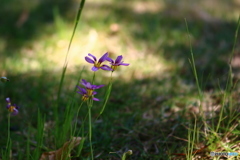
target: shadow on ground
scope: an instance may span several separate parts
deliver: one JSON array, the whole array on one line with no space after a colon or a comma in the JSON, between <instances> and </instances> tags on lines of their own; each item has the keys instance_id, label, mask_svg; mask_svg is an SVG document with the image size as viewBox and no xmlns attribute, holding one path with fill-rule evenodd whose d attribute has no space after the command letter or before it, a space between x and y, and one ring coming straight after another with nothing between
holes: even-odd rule
<instances>
[{"instance_id":1,"label":"shadow on ground","mask_svg":"<svg viewBox=\"0 0 240 160\"><path fill-rule=\"evenodd\" d=\"M30 42L37 38L41 33L46 32L53 32L54 29L46 29L46 25L47 26L54 23L54 16L58 14L66 19L73 21L75 14L76 9L72 12L68 11L72 8L73 1L57 0L50 1L46 0L35 0L31 1L27 0L20 1L12 0L7 1L2 1L0 8L0 20L1 24L0 28L1 40L5 45L5 50L13 50L17 51L22 46L26 45L26 42ZM16 52L10 52L13 53L18 53Z\"/></svg>"}]
</instances>

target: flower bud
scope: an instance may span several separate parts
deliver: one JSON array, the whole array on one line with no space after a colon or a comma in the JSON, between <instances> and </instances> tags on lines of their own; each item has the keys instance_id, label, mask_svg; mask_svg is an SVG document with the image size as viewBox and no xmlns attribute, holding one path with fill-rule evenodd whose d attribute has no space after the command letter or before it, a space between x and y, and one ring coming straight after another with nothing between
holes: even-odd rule
<instances>
[{"instance_id":1,"label":"flower bud","mask_svg":"<svg viewBox=\"0 0 240 160\"><path fill-rule=\"evenodd\" d=\"M1 77L0 80L5 83L5 82L10 81L7 77Z\"/></svg>"}]
</instances>

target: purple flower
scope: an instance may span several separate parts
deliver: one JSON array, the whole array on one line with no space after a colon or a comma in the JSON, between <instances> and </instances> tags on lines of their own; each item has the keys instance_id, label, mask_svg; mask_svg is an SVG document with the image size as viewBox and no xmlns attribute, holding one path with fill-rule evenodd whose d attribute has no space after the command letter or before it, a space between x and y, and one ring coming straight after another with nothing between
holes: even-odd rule
<instances>
[{"instance_id":1,"label":"purple flower","mask_svg":"<svg viewBox=\"0 0 240 160\"><path fill-rule=\"evenodd\" d=\"M11 98L6 98L7 106L6 107L9 111L9 113L10 111L12 115L17 115L18 114L18 110L19 108L20 107L16 106L16 104L12 105L10 99Z\"/></svg>"},{"instance_id":2,"label":"purple flower","mask_svg":"<svg viewBox=\"0 0 240 160\"><path fill-rule=\"evenodd\" d=\"M105 85L93 85L89 82L88 82L85 80L83 78L81 84L86 88L82 88L79 86L76 87L80 90L76 92L84 96L82 98L83 101L87 101L90 97L91 98L93 99L91 100L98 101L100 100L96 98L93 96L97 94L97 92L93 90L98 89L104 86Z\"/></svg>"},{"instance_id":3,"label":"purple flower","mask_svg":"<svg viewBox=\"0 0 240 160\"><path fill-rule=\"evenodd\" d=\"M108 57L107 58L106 60L110 62L112 70L113 71L115 71L116 70L118 66L123 65L123 66L127 66L130 64L126 63L123 63L122 58L123 60L123 56L121 55L117 57L115 61Z\"/></svg>"},{"instance_id":4,"label":"purple flower","mask_svg":"<svg viewBox=\"0 0 240 160\"><path fill-rule=\"evenodd\" d=\"M76 92L82 95L82 100L85 101L86 101L90 98L92 98L92 100L97 101L99 101L99 99L94 97L92 97L98 93L95 91L93 91L91 95L92 96L88 95L88 91L84 88L82 88L78 86L77 86L79 90L79 91Z\"/></svg>"},{"instance_id":5,"label":"purple flower","mask_svg":"<svg viewBox=\"0 0 240 160\"><path fill-rule=\"evenodd\" d=\"M91 90L98 89L104 86L105 85L93 85L89 82L88 82L84 79L83 78L81 84L87 88L87 89Z\"/></svg>"},{"instance_id":6,"label":"purple flower","mask_svg":"<svg viewBox=\"0 0 240 160\"><path fill-rule=\"evenodd\" d=\"M97 61L96 57L93 55L89 53L88 56L85 57L85 60L89 63L94 64L93 68L92 66L92 71L94 71L94 72L100 69L105 70L110 70L110 71L112 70L111 67L110 67L106 65L101 64L108 58L108 53L106 53Z\"/></svg>"}]
</instances>

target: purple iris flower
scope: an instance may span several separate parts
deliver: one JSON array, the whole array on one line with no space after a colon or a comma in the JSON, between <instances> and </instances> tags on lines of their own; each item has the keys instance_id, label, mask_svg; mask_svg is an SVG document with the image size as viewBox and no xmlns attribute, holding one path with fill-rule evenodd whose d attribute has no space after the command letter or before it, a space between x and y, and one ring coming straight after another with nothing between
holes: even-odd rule
<instances>
[{"instance_id":1,"label":"purple iris flower","mask_svg":"<svg viewBox=\"0 0 240 160\"><path fill-rule=\"evenodd\" d=\"M123 63L122 58L123 60L123 56L121 55L117 57L115 61L108 57L105 59L110 62L112 70L113 71L115 71L116 70L118 66L123 65L123 66L127 66L130 64L126 63Z\"/></svg>"},{"instance_id":2,"label":"purple iris flower","mask_svg":"<svg viewBox=\"0 0 240 160\"><path fill-rule=\"evenodd\" d=\"M92 97L98 93L95 91L93 91L91 97L89 94L88 96L88 91L84 88L82 88L78 86L77 86L79 90L79 91L76 92L82 95L82 100L85 101L86 101L90 98L92 98L92 100L97 101L99 101L99 99L94 97Z\"/></svg>"},{"instance_id":3,"label":"purple iris flower","mask_svg":"<svg viewBox=\"0 0 240 160\"><path fill-rule=\"evenodd\" d=\"M88 56L85 57L85 60L89 63L94 64L93 68L92 66L92 71L94 71L94 72L100 69L105 70L110 70L110 71L112 70L111 67L110 67L106 65L101 64L108 58L108 53L106 53L97 61L96 57L93 55L89 53Z\"/></svg>"},{"instance_id":4,"label":"purple iris flower","mask_svg":"<svg viewBox=\"0 0 240 160\"><path fill-rule=\"evenodd\" d=\"M10 99L11 98L6 98L7 106L6 107L9 111L9 113L10 111L12 115L17 115L18 114L18 110L19 108L16 104L12 105Z\"/></svg>"}]
</instances>

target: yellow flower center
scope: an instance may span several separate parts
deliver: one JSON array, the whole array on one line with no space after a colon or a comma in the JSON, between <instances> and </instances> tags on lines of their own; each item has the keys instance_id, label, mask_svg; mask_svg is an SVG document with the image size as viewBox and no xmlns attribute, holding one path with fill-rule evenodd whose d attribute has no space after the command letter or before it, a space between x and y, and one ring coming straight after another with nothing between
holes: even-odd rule
<instances>
[{"instance_id":1,"label":"yellow flower center","mask_svg":"<svg viewBox=\"0 0 240 160\"><path fill-rule=\"evenodd\" d=\"M111 67L113 70L114 72L116 70L118 66L114 65L111 66Z\"/></svg>"},{"instance_id":2,"label":"yellow flower center","mask_svg":"<svg viewBox=\"0 0 240 160\"><path fill-rule=\"evenodd\" d=\"M15 106L11 106L8 108L9 112L13 112L16 107Z\"/></svg>"},{"instance_id":3,"label":"yellow flower center","mask_svg":"<svg viewBox=\"0 0 240 160\"><path fill-rule=\"evenodd\" d=\"M82 97L82 101L86 101L90 98L86 95L83 95Z\"/></svg>"},{"instance_id":4,"label":"yellow flower center","mask_svg":"<svg viewBox=\"0 0 240 160\"><path fill-rule=\"evenodd\" d=\"M87 94L88 96L92 96L93 92L93 90L91 89L87 89Z\"/></svg>"},{"instance_id":5,"label":"yellow flower center","mask_svg":"<svg viewBox=\"0 0 240 160\"><path fill-rule=\"evenodd\" d=\"M99 62L98 62L94 64L95 67L100 68L101 67L101 63Z\"/></svg>"}]
</instances>

